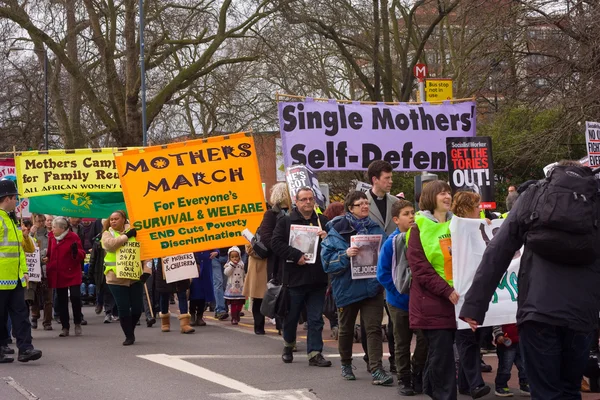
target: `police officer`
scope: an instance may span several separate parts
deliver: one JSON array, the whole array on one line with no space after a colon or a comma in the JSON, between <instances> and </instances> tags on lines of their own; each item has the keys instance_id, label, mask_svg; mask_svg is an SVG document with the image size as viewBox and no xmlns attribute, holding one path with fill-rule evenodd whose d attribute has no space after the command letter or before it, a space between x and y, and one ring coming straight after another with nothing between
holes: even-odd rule
<instances>
[{"instance_id":1,"label":"police officer","mask_svg":"<svg viewBox=\"0 0 600 400\"><path fill-rule=\"evenodd\" d=\"M28 279L25 255L22 245L23 235L9 214L15 210L17 202L17 190L14 182L7 180L0 180L0 363L11 363L15 359L5 354L9 339L6 323L9 315L11 319L13 331L17 339L18 355L18 361L25 362L36 360L42 356L42 351L34 349L32 344L31 327L29 320L28 308L25 302L25 289Z\"/></svg>"}]
</instances>

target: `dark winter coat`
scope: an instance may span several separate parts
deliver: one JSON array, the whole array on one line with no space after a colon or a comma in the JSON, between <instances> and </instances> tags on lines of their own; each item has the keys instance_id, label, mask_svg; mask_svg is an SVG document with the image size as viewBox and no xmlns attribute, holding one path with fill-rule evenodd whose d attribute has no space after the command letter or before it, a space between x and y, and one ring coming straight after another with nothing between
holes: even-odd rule
<instances>
[{"instance_id":1,"label":"dark winter coat","mask_svg":"<svg viewBox=\"0 0 600 400\"><path fill-rule=\"evenodd\" d=\"M82 276L81 263L85 257L85 253L82 247L79 237L74 233L69 231L65 237L58 243L51 231L48 236L47 266L46 270L48 282L48 286L52 288L63 288L82 284ZM71 249L72 244L76 244L78 249L76 256L73 257Z\"/></svg>"},{"instance_id":2,"label":"dark winter coat","mask_svg":"<svg viewBox=\"0 0 600 400\"><path fill-rule=\"evenodd\" d=\"M454 290L435 270L425 255L421 242L419 228L414 224L410 232L407 253L407 258L412 274L409 301L409 320L411 329L456 329L455 306L450 302L449 297Z\"/></svg>"},{"instance_id":3,"label":"dark winter coat","mask_svg":"<svg viewBox=\"0 0 600 400\"><path fill-rule=\"evenodd\" d=\"M178 293L186 291L190 288L190 279L185 279L180 281L168 283L168 285L166 281L163 277L162 259L160 257L158 260L154 277L155 281L155 288L158 293Z\"/></svg>"},{"instance_id":4,"label":"dark winter coat","mask_svg":"<svg viewBox=\"0 0 600 400\"><path fill-rule=\"evenodd\" d=\"M103 290L103 286L106 284L104 272L105 268L104 263L105 252L101 244L101 235L99 235L95 238L93 238L93 244L92 249L90 255L90 263L88 271L88 275L92 283L96 284L96 290L98 294Z\"/></svg>"},{"instance_id":5,"label":"dark winter coat","mask_svg":"<svg viewBox=\"0 0 600 400\"><path fill-rule=\"evenodd\" d=\"M551 262L532 252L525 246L521 259L518 280L518 300L517 325L529 321L534 321L551 325L564 327L583 332L590 332L598 327L598 311L600 307L600 258L590 265L580 266L569 266ZM486 249L476 273L471 287L465 296L465 302L460 311L460 319L470 318L478 322L483 321L493 294L507 269L515 253L523 245L527 227L520 206L526 193L518 198L507 218Z\"/></svg>"},{"instance_id":6,"label":"dark winter coat","mask_svg":"<svg viewBox=\"0 0 600 400\"><path fill-rule=\"evenodd\" d=\"M308 285L327 286L328 282L328 277L323 269L321 259L321 240L319 239L316 262L312 264L298 265L297 262L304 255L301 251L289 245L290 227L292 224L297 225L306 225L319 226L317 218L321 221L321 225L324 229L328 221L326 217L321 214L317 216L314 210L309 220L305 219L295 207L289 216L285 216L279 219L274 230L271 242L272 250L281 257L285 261L285 265L283 273L283 284L293 287Z\"/></svg>"},{"instance_id":7,"label":"dark winter coat","mask_svg":"<svg viewBox=\"0 0 600 400\"><path fill-rule=\"evenodd\" d=\"M213 284L212 261L210 257L211 252L219 250L213 250L209 251L199 252L194 253L195 258L199 268L199 278L193 278L190 287L190 300L204 300L207 302L211 302L215 301Z\"/></svg>"},{"instance_id":8,"label":"dark winter coat","mask_svg":"<svg viewBox=\"0 0 600 400\"><path fill-rule=\"evenodd\" d=\"M272 237L278 220L286 215L287 209L282 209L277 205L265 212L260 226L258 230L262 243L270 250L271 254L268 258L267 265L267 279L277 278L280 282L283 277L283 272L285 261L282 257L274 252L272 248Z\"/></svg>"}]
</instances>

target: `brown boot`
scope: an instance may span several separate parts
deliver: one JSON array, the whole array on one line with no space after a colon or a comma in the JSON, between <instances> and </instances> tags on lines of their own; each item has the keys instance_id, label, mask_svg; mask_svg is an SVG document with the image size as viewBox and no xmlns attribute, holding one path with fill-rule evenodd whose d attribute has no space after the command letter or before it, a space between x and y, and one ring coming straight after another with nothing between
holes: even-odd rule
<instances>
[{"instance_id":1,"label":"brown boot","mask_svg":"<svg viewBox=\"0 0 600 400\"><path fill-rule=\"evenodd\" d=\"M190 320L191 316L188 312L187 314L183 314L178 317L180 323L181 333L186 334L190 333L194 333L196 331L190 325Z\"/></svg>"},{"instance_id":2,"label":"brown boot","mask_svg":"<svg viewBox=\"0 0 600 400\"><path fill-rule=\"evenodd\" d=\"M164 313L159 313L159 316L161 320L161 331L164 332L170 332L170 313L162 314Z\"/></svg>"}]
</instances>

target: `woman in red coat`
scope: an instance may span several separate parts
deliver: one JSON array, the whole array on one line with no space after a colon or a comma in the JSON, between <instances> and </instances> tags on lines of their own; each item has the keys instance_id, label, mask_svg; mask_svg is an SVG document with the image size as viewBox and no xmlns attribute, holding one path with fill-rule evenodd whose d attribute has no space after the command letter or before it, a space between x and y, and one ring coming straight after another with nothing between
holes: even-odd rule
<instances>
[{"instance_id":1,"label":"woman in red coat","mask_svg":"<svg viewBox=\"0 0 600 400\"><path fill-rule=\"evenodd\" d=\"M85 257L85 253L78 235L70 231L67 219L63 217L56 217L52 223L52 231L48 236L48 246L46 258L48 286L56 289L57 294L57 304L62 326L62 331L59 336L64 337L69 336L70 325L69 320L68 299L70 293L75 329L75 336L82 335L81 324L82 319L80 286L82 282L82 276L81 263Z\"/></svg>"}]
</instances>

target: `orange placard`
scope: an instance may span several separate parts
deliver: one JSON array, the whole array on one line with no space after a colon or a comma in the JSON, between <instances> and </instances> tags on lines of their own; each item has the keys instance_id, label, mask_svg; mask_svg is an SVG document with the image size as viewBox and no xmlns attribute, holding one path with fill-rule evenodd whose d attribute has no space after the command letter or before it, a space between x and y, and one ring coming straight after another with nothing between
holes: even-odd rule
<instances>
[{"instance_id":1,"label":"orange placard","mask_svg":"<svg viewBox=\"0 0 600 400\"><path fill-rule=\"evenodd\" d=\"M254 141L250 134L241 133L116 153L115 158L131 223L138 231L137 239L141 244L141 259L145 259L169 256L243 244L245 240L241 233L245 228L255 233L266 209Z\"/></svg>"}]
</instances>

